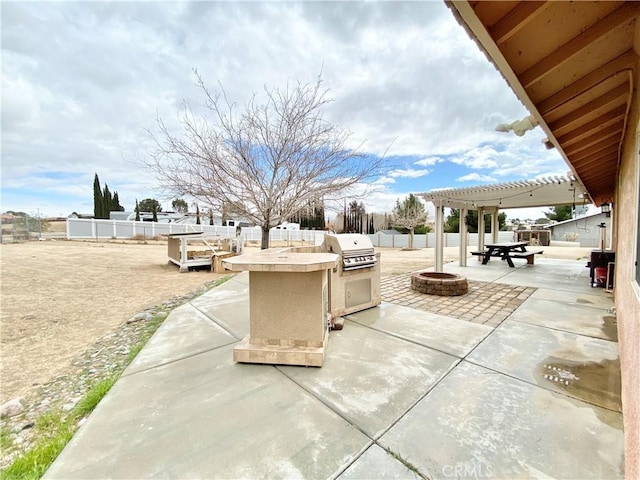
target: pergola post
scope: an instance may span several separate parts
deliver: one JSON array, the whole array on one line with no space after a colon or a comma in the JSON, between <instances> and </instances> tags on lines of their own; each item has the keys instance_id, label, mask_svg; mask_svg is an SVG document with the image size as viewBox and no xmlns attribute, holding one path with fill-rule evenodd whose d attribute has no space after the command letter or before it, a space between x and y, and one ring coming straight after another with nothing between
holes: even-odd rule
<instances>
[{"instance_id":1,"label":"pergola post","mask_svg":"<svg viewBox=\"0 0 640 480\"><path fill-rule=\"evenodd\" d=\"M435 272L443 272L443 259L444 237L444 214L442 201L434 202L436 209L436 231L435 260Z\"/></svg>"},{"instance_id":2,"label":"pergola post","mask_svg":"<svg viewBox=\"0 0 640 480\"><path fill-rule=\"evenodd\" d=\"M485 221L484 219L485 211L484 207L479 207L478 210L478 251L484 251L485 247L484 237L485 227ZM478 255L478 261L482 261L483 257Z\"/></svg>"},{"instance_id":3,"label":"pergola post","mask_svg":"<svg viewBox=\"0 0 640 480\"><path fill-rule=\"evenodd\" d=\"M492 237L492 242L494 243L498 243L499 239L499 220L498 216L499 208L495 207L492 214L491 219L492 223L491 227Z\"/></svg>"},{"instance_id":4,"label":"pergola post","mask_svg":"<svg viewBox=\"0 0 640 480\"><path fill-rule=\"evenodd\" d=\"M459 265L465 267L467 266L467 232L468 230L465 219L467 218L468 210L466 206L460 209L459 233L460 239L459 261Z\"/></svg>"}]
</instances>

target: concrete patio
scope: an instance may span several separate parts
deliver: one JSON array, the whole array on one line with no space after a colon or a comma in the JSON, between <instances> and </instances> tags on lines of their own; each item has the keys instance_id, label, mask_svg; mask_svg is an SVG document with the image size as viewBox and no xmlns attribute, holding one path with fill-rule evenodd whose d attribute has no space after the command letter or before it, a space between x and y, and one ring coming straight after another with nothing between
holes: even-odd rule
<instances>
[{"instance_id":1,"label":"concrete patio","mask_svg":"<svg viewBox=\"0 0 640 480\"><path fill-rule=\"evenodd\" d=\"M623 440L617 343L609 293L590 287L585 262L539 258L534 266L518 265L512 269L498 260L484 266L471 259L467 268L447 263L445 272L464 274L469 280L536 288L497 328L391 303L347 316L343 330L331 332L327 358L322 368L235 364L232 359L233 346L248 333L248 275L243 273L173 312L88 419L46 474L47 479L138 478L593 478L623 478Z\"/></svg>"}]
</instances>

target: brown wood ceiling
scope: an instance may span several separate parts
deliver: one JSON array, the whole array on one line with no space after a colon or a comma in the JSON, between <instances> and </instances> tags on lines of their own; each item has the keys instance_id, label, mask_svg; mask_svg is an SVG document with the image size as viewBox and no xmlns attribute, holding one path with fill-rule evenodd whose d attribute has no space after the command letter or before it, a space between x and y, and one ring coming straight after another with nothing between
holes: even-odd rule
<instances>
[{"instance_id":1,"label":"brown wood ceiling","mask_svg":"<svg viewBox=\"0 0 640 480\"><path fill-rule=\"evenodd\" d=\"M453 10L507 78L504 60L537 111L532 113L543 120L551 141L564 155L596 204L613 200L617 177L622 141L631 102L638 100L633 98L634 79L638 72L638 52L634 50L634 37L640 12L640 2L632 1L573 2L559 1L477 1L463 2L453 1ZM496 47L503 58L495 58ZM636 38L636 48L640 48L640 41ZM470 5L473 15L467 10Z\"/></svg>"}]
</instances>

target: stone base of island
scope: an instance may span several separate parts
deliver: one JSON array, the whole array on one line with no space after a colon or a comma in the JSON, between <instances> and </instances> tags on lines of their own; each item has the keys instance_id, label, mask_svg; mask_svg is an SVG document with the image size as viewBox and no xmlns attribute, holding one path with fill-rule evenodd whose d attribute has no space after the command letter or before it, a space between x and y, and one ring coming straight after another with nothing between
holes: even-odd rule
<instances>
[{"instance_id":1,"label":"stone base of island","mask_svg":"<svg viewBox=\"0 0 640 480\"><path fill-rule=\"evenodd\" d=\"M249 271L250 333L234 350L234 361L248 363L277 364L322 367L328 340L329 329L328 314L328 270L336 267L338 255L330 253L295 252L290 249L268 249L257 253L247 254L223 260L223 266L232 271Z\"/></svg>"}]
</instances>

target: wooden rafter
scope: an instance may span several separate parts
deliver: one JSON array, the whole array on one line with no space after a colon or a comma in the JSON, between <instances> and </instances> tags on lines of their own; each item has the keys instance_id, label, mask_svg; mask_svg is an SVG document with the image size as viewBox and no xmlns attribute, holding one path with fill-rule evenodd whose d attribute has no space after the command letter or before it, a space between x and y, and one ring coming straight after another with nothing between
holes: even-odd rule
<instances>
[{"instance_id":1,"label":"wooden rafter","mask_svg":"<svg viewBox=\"0 0 640 480\"><path fill-rule=\"evenodd\" d=\"M591 175L585 175L585 181L586 181L593 185L598 184L601 186L610 186L615 183L615 175L613 178L610 173L610 170L616 168L616 162L614 161L607 169L601 168Z\"/></svg>"},{"instance_id":2,"label":"wooden rafter","mask_svg":"<svg viewBox=\"0 0 640 480\"><path fill-rule=\"evenodd\" d=\"M614 152L607 155L603 155L594 160L587 162L582 163L582 161L578 166L581 172L587 172L591 170L598 169L602 170L602 164L609 162L618 162L618 152Z\"/></svg>"},{"instance_id":3,"label":"wooden rafter","mask_svg":"<svg viewBox=\"0 0 640 480\"><path fill-rule=\"evenodd\" d=\"M527 24L534 19L536 15L540 13L547 2L543 1L527 1L521 3L513 9L490 29L490 34L496 43L500 44L505 42Z\"/></svg>"},{"instance_id":4,"label":"wooden rafter","mask_svg":"<svg viewBox=\"0 0 640 480\"><path fill-rule=\"evenodd\" d=\"M619 150L619 143L615 137L611 137L611 138L596 144L593 149L581 153L573 155L571 159L574 164L579 165L589 164L592 161L611 154L617 154Z\"/></svg>"},{"instance_id":5,"label":"wooden rafter","mask_svg":"<svg viewBox=\"0 0 640 480\"><path fill-rule=\"evenodd\" d=\"M581 175L581 180L591 182L595 180L608 180L612 182L610 174L605 168L601 167L588 173ZM615 168L614 164L611 168Z\"/></svg>"},{"instance_id":6,"label":"wooden rafter","mask_svg":"<svg viewBox=\"0 0 640 480\"><path fill-rule=\"evenodd\" d=\"M597 137L596 135L585 138L567 147L563 147L563 150L570 160L572 155L589 147L612 137L616 137L616 143L618 143L621 135L622 127L622 122L606 127L599 131Z\"/></svg>"},{"instance_id":7,"label":"wooden rafter","mask_svg":"<svg viewBox=\"0 0 640 480\"><path fill-rule=\"evenodd\" d=\"M620 105L620 106L582 125L568 133L558 138L558 142L564 147L566 145L571 145L585 136L593 134L593 132L613 124L621 123L620 120L622 120L627 110L626 105ZM621 130L621 124L618 128Z\"/></svg>"},{"instance_id":8,"label":"wooden rafter","mask_svg":"<svg viewBox=\"0 0 640 480\"><path fill-rule=\"evenodd\" d=\"M556 135L562 135L562 130L567 128L580 121L585 116L589 114L613 103L619 102L622 97L627 97L624 101L625 105L629 100L630 93L628 84L622 84L610 91L590 102L576 109L548 125L554 131Z\"/></svg>"},{"instance_id":9,"label":"wooden rafter","mask_svg":"<svg viewBox=\"0 0 640 480\"><path fill-rule=\"evenodd\" d=\"M555 93L542 101L538 102L537 107L541 114L545 115L584 92L610 78L623 74L622 70L631 66L637 63L639 59L633 50L628 51L596 69Z\"/></svg>"},{"instance_id":10,"label":"wooden rafter","mask_svg":"<svg viewBox=\"0 0 640 480\"><path fill-rule=\"evenodd\" d=\"M624 22L634 17L640 13L640 2L625 2L625 3L601 20L597 22L577 36L555 50L550 54L528 69L519 76L520 81L525 88L527 88L550 73L550 71L567 61L588 46Z\"/></svg>"}]
</instances>

